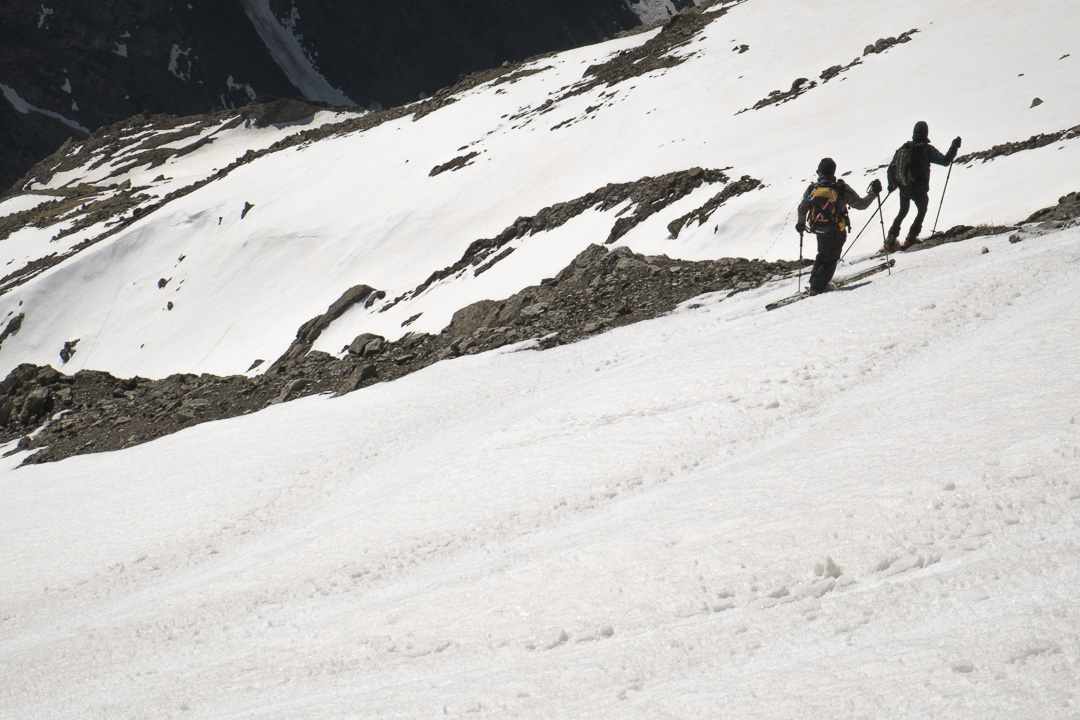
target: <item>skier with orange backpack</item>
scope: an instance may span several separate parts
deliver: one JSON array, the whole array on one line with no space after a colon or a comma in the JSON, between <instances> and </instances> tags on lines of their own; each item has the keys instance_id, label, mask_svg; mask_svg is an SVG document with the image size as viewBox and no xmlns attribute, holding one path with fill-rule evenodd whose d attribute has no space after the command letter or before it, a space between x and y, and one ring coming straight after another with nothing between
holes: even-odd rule
<instances>
[{"instance_id":1,"label":"skier with orange backpack","mask_svg":"<svg viewBox=\"0 0 1080 720\"><path fill-rule=\"evenodd\" d=\"M866 209L881 192L882 186L879 180L873 180L865 197L861 196L844 181L835 177L836 163L832 158L822 158L817 169L818 180L808 187L798 207L796 230L800 235L809 230L817 236L817 255L810 275L809 294L814 295L828 291L845 243L850 222L847 211L848 206L859 210Z\"/></svg>"}]
</instances>

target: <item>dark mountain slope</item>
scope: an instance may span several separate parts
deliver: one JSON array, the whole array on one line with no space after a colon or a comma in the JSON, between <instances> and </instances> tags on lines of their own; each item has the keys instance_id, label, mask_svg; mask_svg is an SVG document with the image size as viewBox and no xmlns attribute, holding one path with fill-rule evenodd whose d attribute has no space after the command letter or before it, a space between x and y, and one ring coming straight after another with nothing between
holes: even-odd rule
<instances>
[{"instance_id":1,"label":"dark mountain slope","mask_svg":"<svg viewBox=\"0 0 1080 720\"><path fill-rule=\"evenodd\" d=\"M143 112L188 115L247 104L255 96L302 97L274 58L251 20L251 7L270 8L282 29L302 42L303 52L329 83L360 105L398 105L451 84L460 75L548 52L595 42L640 24L637 17L622 0L460 0L451 4L406 0L390 3L299 0L193 0L175 3L164 0L105 0L89 3L72 0L5 0L0 10L0 193L68 138L83 138L87 132Z\"/></svg>"}]
</instances>

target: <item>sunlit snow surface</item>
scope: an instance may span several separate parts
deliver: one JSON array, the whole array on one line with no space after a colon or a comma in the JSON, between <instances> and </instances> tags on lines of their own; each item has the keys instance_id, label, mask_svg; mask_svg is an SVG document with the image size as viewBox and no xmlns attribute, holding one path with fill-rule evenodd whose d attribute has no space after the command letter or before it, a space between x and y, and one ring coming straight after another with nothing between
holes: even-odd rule
<instances>
[{"instance_id":1,"label":"sunlit snow surface","mask_svg":"<svg viewBox=\"0 0 1080 720\"><path fill-rule=\"evenodd\" d=\"M1080 228L985 237L900 256L891 275L768 313L763 305L794 291L794 279L734 295L701 297L672 314L541 353L523 346L439 363L408 377L336 398L312 397L232 420L206 424L124 451L19 468L23 452L0 462L0 717L9 718L910 718L1080 718L1080 388ZM71 364L133 374L232 369L291 341L297 327L358 282L403 293L524 214L617 182L699 165L762 178L769 186L727 204L708 224L667 240L666 224L712 197L708 187L633 230L622 242L637 251L691 257L796 257L792 208L820 156L833 155L859 190L920 118L940 148L962 134L965 152L1077 125L1075 4L1059 2L1021 11L1015 4L857 3L843 12L844 33L819 45L800 28L827 4L750 0L708 27L697 58L664 74L631 82L595 118L552 132L549 128L596 101L580 97L514 131L491 120L579 79L585 66L640 36L547 59L553 69L475 93L427 117L267 156L180 200L5 296L0 309L26 311L25 329L5 340L0 360L52 362L58 338L84 337ZM952 170L941 225L1016 222L1075 187L1078 140ZM590 242L601 242L615 218L591 211L556 231L522 241L502 271L443 285L411 302L409 314L451 312L474 295L499 297L552 274ZM860 55L863 45L917 27L919 34L787 104L734 115L774 90ZM349 339L387 316L351 312L327 332L326 343ZM427 177L473 139L488 151L462 170ZM868 233L839 272L852 272L877 245ZM58 330L32 324L47 307ZM934 209L945 177L935 169ZM829 117L835 134L815 132Z\"/></svg>"},{"instance_id":2,"label":"sunlit snow surface","mask_svg":"<svg viewBox=\"0 0 1080 720\"><path fill-rule=\"evenodd\" d=\"M762 305L787 289L774 285L549 351L504 351L444 362L404 379L337 398L310 398L230 421L206 424L134 449L14 470L19 454L5 461L1 546L0 707L5 717L432 717L846 717L1076 717L1080 640L1080 527L1080 394L1075 381L1080 345L1080 229L1012 242L1000 236L905 256L890 277L766 314Z\"/></svg>"}]
</instances>

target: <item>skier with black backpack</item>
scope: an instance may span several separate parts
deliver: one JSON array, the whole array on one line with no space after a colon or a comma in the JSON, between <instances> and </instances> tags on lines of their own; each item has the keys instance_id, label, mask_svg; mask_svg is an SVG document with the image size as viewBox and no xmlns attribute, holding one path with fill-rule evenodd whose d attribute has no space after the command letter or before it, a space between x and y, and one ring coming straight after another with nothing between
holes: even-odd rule
<instances>
[{"instance_id":1,"label":"skier with black backpack","mask_svg":"<svg viewBox=\"0 0 1080 720\"><path fill-rule=\"evenodd\" d=\"M885 242L885 251L890 252L899 249L906 250L920 242L918 238L928 207L928 198L931 163L947 166L951 165L961 145L961 137L955 137L948 152L943 154L930 144L928 136L928 126L926 122L920 121L915 124L912 139L896 150L887 172L889 192L899 188L900 206L899 213L892 224ZM903 245L899 244L898 239L902 223L908 212L913 201L918 211Z\"/></svg>"},{"instance_id":2,"label":"skier with black backpack","mask_svg":"<svg viewBox=\"0 0 1080 720\"><path fill-rule=\"evenodd\" d=\"M836 163L832 158L822 158L817 169L818 180L808 187L798 207L796 230L800 235L809 230L817 236L817 255L810 275L809 294L816 295L831 289L830 284L840 258L850 224L847 211L848 205L859 210L866 209L881 192L882 184L875 178L870 185L868 193L864 198L844 181L835 177Z\"/></svg>"}]
</instances>

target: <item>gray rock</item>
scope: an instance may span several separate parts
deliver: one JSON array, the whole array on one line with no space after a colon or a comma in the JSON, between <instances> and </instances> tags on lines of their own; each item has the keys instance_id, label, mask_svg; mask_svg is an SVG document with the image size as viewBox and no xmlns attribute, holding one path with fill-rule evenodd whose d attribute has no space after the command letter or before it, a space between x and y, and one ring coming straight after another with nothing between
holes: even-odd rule
<instances>
[{"instance_id":1,"label":"gray rock","mask_svg":"<svg viewBox=\"0 0 1080 720\"><path fill-rule=\"evenodd\" d=\"M521 310L520 316L524 318L534 318L547 312L549 307L547 303L539 302L541 303L535 303L528 306Z\"/></svg>"},{"instance_id":2,"label":"gray rock","mask_svg":"<svg viewBox=\"0 0 1080 720\"><path fill-rule=\"evenodd\" d=\"M342 395L357 390L367 381L377 377L377 369L374 364L369 363L355 369L350 375L347 380L338 387L336 395Z\"/></svg>"},{"instance_id":3,"label":"gray rock","mask_svg":"<svg viewBox=\"0 0 1080 720\"><path fill-rule=\"evenodd\" d=\"M377 354L382 351L386 339L381 336L370 333L365 333L356 337L346 348L347 352L351 355L359 357L364 357Z\"/></svg>"},{"instance_id":4,"label":"gray rock","mask_svg":"<svg viewBox=\"0 0 1080 720\"><path fill-rule=\"evenodd\" d=\"M498 315L501 304L495 301L483 300L461 309L454 313L450 326L450 331L453 336L458 337L469 335L481 327L489 325L489 320L493 319Z\"/></svg>"},{"instance_id":5,"label":"gray rock","mask_svg":"<svg viewBox=\"0 0 1080 720\"><path fill-rule=\"evenodd\" d=\"M53 399L50 391L46 388L36 388L27 395L24 401L20 416L20 422L25 426L43 419L51 410L53 406Z\"/></svg>"},{"instance_id":6,"label":"gray rock","mask_svg":"<svg viewBox=\"0 0 1080 720\"><path fill-rule=\"evenodd\" d=\"M65 343L59 354L63 365L66 364L76 352L76 346L80 339L78 339L71 341L65 341Z\"/></svg>"},{"instance_id":7,"label":"gray rock","mask_svg":"<svg viewBox=\"0 0 1080 720\"><path fill-rule=\"evenodd\" d=\"M50 386L58 382L61 376L59 372L50 366L44 366L38 373L36 379L37 383L43 386Z\"/></svg>"}]
</instances>

